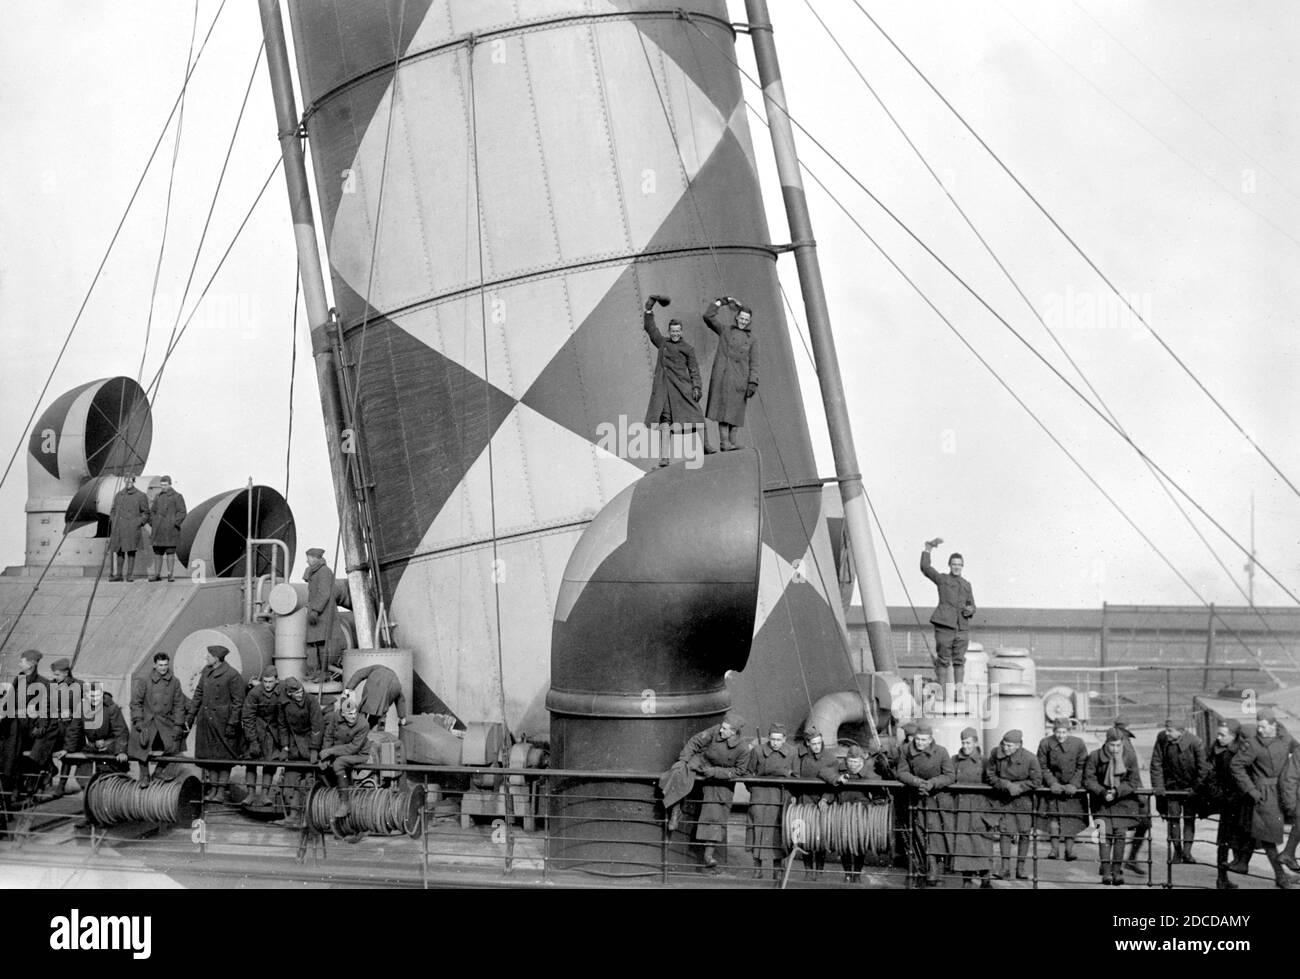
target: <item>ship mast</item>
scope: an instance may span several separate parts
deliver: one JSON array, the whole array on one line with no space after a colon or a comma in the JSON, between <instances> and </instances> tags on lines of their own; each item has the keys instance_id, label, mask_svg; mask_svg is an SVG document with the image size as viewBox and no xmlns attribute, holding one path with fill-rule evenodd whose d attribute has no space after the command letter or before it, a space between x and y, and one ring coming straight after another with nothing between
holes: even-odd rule
<instances>
[{"instance_id":1,"label":"ship mast","mask_svg":"<svg viewBox=\"0 0 1300 979\"><path fill-rule=\"evenodd\" d=\"M848 530L851 553L856 569L867 625L869 642L875 671L895 672L896 668L889 623L866 503L829 316L809 213L790 121L786 107L781 75L766 0L746 0L746 9L794 251L818 378L821 390Z\"/></svg>"},{"instance_id":2,"label":"ship mast","mask_svg":"<svg viewBox=\"0 0 1300 979\"><path fill-rule=\"evenodd\" d=\"M360 530L360 518L341 438L345 426L330 335L331 316L325 289L302 148L299 142L299 126L282 18L278 0L260 0L259 4L289 200L294 229L299 271L309 323L335 499L338 507L343 548L358 648L375 648L375 617L366 571L365 549Z\"/></svg>"}]
</instances>

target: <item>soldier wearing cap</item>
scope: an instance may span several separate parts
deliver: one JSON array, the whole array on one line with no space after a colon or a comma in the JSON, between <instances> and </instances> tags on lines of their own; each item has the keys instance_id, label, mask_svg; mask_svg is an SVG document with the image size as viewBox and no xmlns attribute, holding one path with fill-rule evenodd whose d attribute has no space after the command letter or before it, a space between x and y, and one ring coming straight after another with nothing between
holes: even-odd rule
<instances>
[{"instance_id":1,"label":"soldier wearing cap","mask_svg":"<svg viewBox=\"0 0 1300 979\"><path fill-rule=\"evenodd\" d=\"M86 781L101 764L106 770L125 772L128 758L129 729L121 708L99 682L92 682L86 685L86 702L88 706L85 719L75 727L76 738L66 749L71 756L82 752L115 756L111 762L98 762L85 760L67 765L63 783L56 790L56 795L64 794L68 780L75 776L83 789Z\"/></svg>"},{"instance_id":2,"label":"soldier wearing cap","mask_svg":"<svg viewBox=\"0 0 1300 979\"><path fill-rule=\"evenodd\" d=\"M179 681L172 671L170 656L164 651L157 651L153 658L153 666L149 676L133 679L130 712L132 732L128 753L137 762L139 782L147 785L150 779L149 760L151 752L178 755L184 751L188 727L186 719L187 701Z\"/></svg>"},{"instance_id":3,"label":"soldier wearing cap","mask_svg":"<svg viewBox=\"0 0 1300 979\"><path fill-rule=\"evenodd\" d=\"M272 663L265 667L258 682L254 683L244 699L241 714L245 751L248 759L283 760L289 737L283 725L282 710L282 698L278 689L278 670ZM265 805L267 800L263 792L264 766L257 766L254 793L251 804L256 807ZM282 770L277 770L272 780L277 781Z\"/></svg>"},{"instance_id":4,"label":"soldier wearing cap","mask_svg":"<svg viewBox=\"0 0 1300 979\"><path fill-rule=\"evenodd\" d=\"M963 577L964 559L962 555L954 552L948 558L949 574L940 573L932 567L930 552L944 542L940 537L925 542L920 561L920 571L937 586L938 602L930 620L934 628L936 654L934 660L937 679L946 694L950 688L959 692L963 686L965 659L969 641L969 622L976 612L971 583Z\"/></svg>"},{"instance_id":5,"label":"soldier wearing cap","mask_svg":"<svg viewBox=\"0 0 1300 979\"><path fill-rule=\"evenodd\" d=\"M824 737L817 727L807 727L804 731L804 743L797 751L794 773L796 777L803 779L818 779L833 787L839 778L838 761L834 750L827 748ZM806 879L814 879L825 867L825 852L805 849L802 856ZM805 805L817 805L824 811L834 799L834 794L826 790L801 790L798 802ZM801 845L806 848L807 840Z\"/></svg>"},{"instance_id":6,"label":"soldier wearing cap","mask_svg":"<svg viewBox=\"0 0 1300 979\"><path fill-rule=\"evenodd\" d=\"M326 723L321 749L318 753L318 762L326 782L340 788L340 804L334 815L336 819L345 818L350 814L351 791L351 772L369 761L368 739L369 725L353 697L342 697L336 704L336 710L331 713Z\"/></svg>"},{"instance_id":7,"label":"soldier wearing cap","mask_svg":"<svg viewBox=\"0 0 1300 979\"><path fill-rule=\"evenodd\" d=\"M153 568L149 581L156 582L161 579L161 572L165 566L168 582L173 582L173 578L176 550L180 543L180 529L187 514L184 497L173 489L171 476L165 475L160 478L160 488L150 507L150 523L152 532Z\"/></svg>"},{"instance_id":8,"label":"soldier wearing cap","mask_svg":"<svg viewBox=\"0 0 1300 979\"><path fill-rule=\"evenodd\" d=\"M788 793L783 786L751 785L747 820L747 842L755 862L754 875L755 879L763 877L764 864L772 867L772 878L781 878L785 850L782 844L781 819ZM774 722L769 728L767 741L751 751L747 775L767 777L793 777L796 754L788 740L785 726Z\"/></svg>"},{"instance_id":9,"label":"soldier wearing cap","mask_svg":"<svg viewBox=\"0 0 1300 979\"><path fill-rule=\"evenodd\" d=\"M1220 719L1216 727L1216 736L1210 750L1207 771L1198 794L1201 802L1201 811L1205 814L1219 814L1216 836L1217 889L1237 889L1238 885L1228 878L1228 871L1247 873L1254 844L1242 823L1243 796L1231 771L1232 758L1244 745L1240 739L1241 723L1234 718Z\"/></svg>"},{"instance_id":10,"label":"soldier wearing cap","mask_svg":"<svg viewBox=\"0 0 1300 979\"><path fill-rule=\"evenodd\" d=\"M1138 861L1145 838L1149 835L1152 827L1149 798L1142 795L1137 801L1138 809L1137 821L1129 848L1129 853L1124 868L1139 875L1143 873L1143 867ZM1111 727L1119 732L1127 744L1135 749L1135 737L1129 726L1129 722L1122 716L1117 716L1112 722Z\"/></svg>"},{"instance_id":11,"label":"soldier wearing cap","mask_svg":"<svg viewBox=\"0 0 1300 979\"><path fill-rule=\"evenodd\" d=\"M335 581L333 572L324 561L324 550L317 547L306 550L308 566L304 571L303 578L308 584L307 613L308 628L306 637L307 659L307 679L317 681L328 679L330 663L329 659L334 639L336 614Z\"/></svg>"},{"instance_id":12,"label":"soldier wearing cap","mask_svg":"<svg viewBox=\"0 0 1300 979\"><path fill-rule=\"evenodd\" d=\"M845 772L838 775L836 801L838 805L847 807L873 805L884 801L885 796L882 789L873 789L862 783L886 778L884 757L879 753L871 753L854 743L847 750L845 758ZM844 871L844 883L859 883L866 861L866 852L853 853L848 847L840 850L841 865Z\"/></svg>"},{"instance_id":13,"label":"soldier wearing cap","mask_svg":"<svg viewBox=\"0 0 1300 979\"><path fill-rule=\"evenodd\" d=\"M281 703L281 723L286 735L286 758L290 761L318 762L324 734L324 721L318 699L307 695L301 681L295 677L289 677L283 682L284 694ZM299 785L299 771L291 769L285 773L284 784L289 811L288 821L291 826L300 825L304 794Z\"/></svg>"},{"instance_id":14,"label":"soldier wearing cap","mask_svg":"<svg viewBox=\"0 0 1300 979\"><path fill-rule=\"evenodd\" d=\"M111 557L109 582L132 582L136 552L141 548L143 528L150 523L150 507L147 495L135 487L136 476L128 474L123 477L124 487L114 497L110 514L110 534L108 547Z\"/></svg>"},{"instance_id":15,"label":"soldier wearing cap","mask_svg":"<svg viewBox=\"0 0 1300 979\"><path fill-rule=\"evenodd\" d=\"M1172 717L1165 721L1165 728L1157 735L1150 762L1150 778L1158 812L1167 819L1168 835L1173 848L1173 861L1188 864L1196 863L1191 851L1195 836L1196 791L1204 779L1208 766L1203 743L1185 725ZM1165 791L1186 791L1194 794L1186 797L1166 798Z\"/></svg>"},{"instance_id":16,"label":"soldier wearing cap","mask_svg":"<svg viewBox=\"0 0 1300 979\"><path fill-rule=\"evenodd\" d=\"M223 645L208 645L208 662L201 672L187 716L187 725L194 726L197 720L195 754L200 759L236 760L240 758L241 715L245 696L245 683L241 674L225 662L230 650ZM225 790L228 800L235 801L229 789L231 763L207 766L216 772L216 782L207 789L207 801L217 801Z\"/></svg>"},{"instance_id":17,"label":"soldier wearing cap","mask_svg":"<svg viewBox=\"0 0 1300 979\"><path fill-rule=\"evenodd\" d=\"M698 733L689 739L679 756L679 761L698 777L711 780L703 789L701 805L694 838L703 846L703 862L706 873L717 873L715 850L719 844L725 844L727 823L733 798L733 788L729 781L724 784L717 780L729 780L742 777L748 768L750 748L740 735L745 722L738 713L728 712L721 723Z\"/></svg>"},{"instance_id":18,"label":"soldier wearing cap","mask_svg":"<svg viewBox=\"0 0 1300 979\"><path fill-rule=\"evenodd\" d=\"M47 708L49 681L39 673L39 664L43 656L38 650L26 650L20 654L17 673L0 700L0 796L7 796L19 791L22 777L43 766L35 760L36 756L45 755L50 733L54 726L42 704Z\"/></svg>"},{"instance_id":19,"label":"soldier wearing cap","mask_svg":"<svg viewBox=\"0 0 1300 979\"><path fill-rule=\"evenodd\" d=\"M1139 792L1142 787L1136 751L1118 728L1112 727L1107 731L1104 746L1090 753L1085 765L1084 784L1092 799L1092 813L1103 825L1103 833L1099 840L1101 880L1102 885L1125 885L1123 858L1126 832L1135 826L1139 815Z\"/></svg>"},{"instance_id":20,"label":"soldier wearing cap","mask_svg":"<svg viewBox=\"0 0 1300 979\"><path fill-rule=\"evenodd\" d=\"M1275 713L1266 709L1258 714L1255 735L1244 741L1242 749L1232 757L1230 768L1239 789L1247 797L1243 801L1243 822L1255 844L1263 850L1273 870L1277 887L1291 889L1300 886L1300 879L1287 872L1277 849L1283 843L1284 817L1280 780L1287 765L1300 763L1300 743L1279 726Z\"/></svg>"},{"instance_id":21,"label":"soldier wearing cap","mask_svg":"<svg viewBox=\"0 0 1300 979\"><path fill-rule=\"evenodd\" d=\"M1060 844L1064 839L1064 859L1071 862L1077 859L1074 848L1075 838L1088 824L1082 785L1088 751L1083 740L1070 734L1070 724L1068 718L1056 718L1053 722L1053 733L1039 743L1037 754L1045 785L1051 794L1043 799L1043 810L1048 818L1051 847L1048 859L1057 860L1062 856Z\"/></svg>"},{"instance_id":22,"label":"soldier wearing cap","mask_svg":"<svg viewBox=\"0 0 1300 979\"><path fill-rule=\"evenodd\" d=\"M992 841L989 837L990 829L997 831L1000 818L990 813L986 795L981 791L953 791L955 814L952 854L952 871L963 876L963 888L971 887L977 875L982 888L991 888ZM966 728L960 733L961 749L953 759L955 778L954 786L984 786L985 761L981 752L979 732L973 728Z\"/></svg>"},{"instance_id":23,"label":"soldier wearing cap","mask_svg":"<svg viewBox=\"0 0 1300 979\"><path fill-rule=\"evenodd\" d=\"M1034 800L1032 793L1042 785L1042 772L1036 755L1023 748L1023 733L1016 728L1003 734L999 745L990 752L985 769L985 780L992 788L991 798L994 810L998 813L1000 869L992 875L999 879L1011 878L1011 855L1014 840L1016 856L1015 879L1030 879L1025 869L1031 842Z\"/></svg>"},{"instance_id":24,"label":"soldier wearing cap","mask_svg":"<svg viewBox=\"0 0 1300 979\"><path fill-rule=\"evenodd\" d=\"M48 685L50 722L47 726L47 733L33 758L44 767L47 757L62 766L62 759L68 752L78 750L76 746L80 744L85 688L81 681L72 676L71 662L66 658L60 658L51 663L52 679ZM54 778L55 796L61 796L72 773L60 771Z\"/></svg>"},{"instance_id":25,"label":"soldier wearing cap","mask_svg":"<svg viewBox=\"0 0 1300 979\"><path fill-rule=\"evenodd\" d=\"M948 750L934 741L932 724L927 720L919 720L911 742L901 752L897 769L897 779L914 790L917 798L913 800L914 821L911 835L920 864L926 868L925 883L934 887L939 884L940 862L950 853L949 836L953 829L951 798L943 789L955 781L955 772Z\"/></svg>"}]
</instances>

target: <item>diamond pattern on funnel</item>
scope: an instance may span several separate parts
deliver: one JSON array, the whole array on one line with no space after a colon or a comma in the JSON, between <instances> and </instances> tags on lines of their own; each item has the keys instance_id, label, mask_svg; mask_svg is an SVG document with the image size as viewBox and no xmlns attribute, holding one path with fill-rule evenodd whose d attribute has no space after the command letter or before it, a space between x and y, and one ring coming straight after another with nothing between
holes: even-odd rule
<instances>
[{"instance_id":1,"label":"diamond pattern on funnel","mask_svg":"<svg viewBox=\"0 0 1300 979\"><path fill-rule=\"evenodd\" d=\"M380 556L386 560L412 553L460 481L517 402L502 391L414 339L386 318L377 318L366 326L363 353L359 331L349 338L349 354L361 358L359 383L359 417L386 419L385 428L365 431L364 446L374 487L373 498L378 511L375 529Z\"/></svg>"}]
</instances>

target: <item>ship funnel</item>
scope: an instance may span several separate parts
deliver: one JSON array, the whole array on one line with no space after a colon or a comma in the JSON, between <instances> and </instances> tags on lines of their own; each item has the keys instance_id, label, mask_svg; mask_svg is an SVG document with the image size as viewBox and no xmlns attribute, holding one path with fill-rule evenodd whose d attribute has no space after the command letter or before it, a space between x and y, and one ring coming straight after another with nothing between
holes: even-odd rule
<instances>
[{"instance_id":1,"label":"ship funnel","mask_svg":"<svg viewBox=\"0 0 1300 979\"><path fill-rule=\"evenodd\" d=\"M68 525L70 506L87 480L142 473L151 446L152 420L146 392L131 378L120 376L94 381L72 389L54 400L39 417L30 435L28 460L27 542L25 563L30 567L99 565L106 544L94 519Z\"/></svg>"},{"instance_id":2,"label":"ship funnel","mask_svg":"<svg viewBox=\"0 0 1300 979\"><path fill-rule=\"evenodd\" d=\"M669 768L690 736L718 721L732 703L724 677L746 666L752 641L759 590L762 496L758 453L752 449L712 456L698 471L675 465L649 474L614 498L591 522L572 553L559 592L552 635L551 689L545 702L551 714L551 766L563 769L633 771L658 774ZM552 858L567 867L615 863L631 874L659 864L664 834L652 784L574 779L564 782L556 795Z\"/></svg>"},{"instance_id":3,"label":"ship funnel","mask_svg":"<svg viewBox=\"0 0 1300 979\"><path fill-rule=\"evenodd\" d=\"M269 486L257 485L228 491L209 498L190 511L182 525L177 553L178 560L193 573L198 571L207 577L239 577L245 574L245 551L251 525L251 539L276 539L286 543L292 560L296 547L296 532L292 511L283 497ZM252 575L271 574L273 563L278 576L287 577L293 569L283 567L283 560L271 545L259 545L254 552Z\"/></svg>"}]
</instances>

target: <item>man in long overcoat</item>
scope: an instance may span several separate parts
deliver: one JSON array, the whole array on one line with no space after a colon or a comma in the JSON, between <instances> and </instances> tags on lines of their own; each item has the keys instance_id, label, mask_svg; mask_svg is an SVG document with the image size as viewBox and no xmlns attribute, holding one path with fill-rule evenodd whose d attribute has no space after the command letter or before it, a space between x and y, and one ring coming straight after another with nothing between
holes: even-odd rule
<instances>
[{"instance_id":1,"label":"man in long overcoat","mask_svg":"<svg viewBox=\"0 0 1300 979\"><path fill-rule=\"evenodd\" d=\"M125 475L123 479L125 486L114 497L110 514L110 536L108 546L111 558L109 582L132 581L136 553L143 545L143 529L150 521L150 507L147 495L135 487L135 475Z\"/></svg>"},{"instance_id":2,"label":"man in long overcoat","mask_svg":"<svg viewBox=\"0 0 1300 979\"><path fill-rule=\"evenodd\" d=\"M1197 736L1174 718L1165 721L1165 729L1157 735L1150 762L1150 778L1158 812L1166 817L1170 841L1174 848L1173 861L1188 864L1195 863L1191 850L1195 835L1196 802L1194 797L1165 798L1165 791L1196 791L1203 781L1208 767L1203 744Z\"/></svg>"},{"instance_id":3,"label":"man in long overcoat","mask_svg":"<svg viewBox=\"0 0 1300 979\"><path fill-rule=\"evenodd\" d=\"M938 590L938 603L929 620L935 629L936 656L934 662L937 680L946 691L950 682L959 688L963 684L965 658L969 640L969 622L976 610L971 583L963 577L964 557L956 552L949 557L949 574L940 573L932 567L930 551L944 542L940 537L925 543L920 562L921 572L935 584Z\"/></svg>"},{"instance_id":4,"label":"man in long overcoat","mask_svg":"<svg viewBox=\"0 0 1300 979\"><path fill-rule=\"evenodd\" d=\"M186 720L187 702L180 683L172 671L170 655L163 651L157 651L153 658L153 667L148 677L133 679L130 712L132 732L128 753L137 763L138 777L142 784L150 782L149 755L152 750L169 755L179 755L184 751L188 725Z\"/></svg>"},{"instance_id":5,"label":"man in long overcoat","mask_svg":"<svg viewBox=\"0 0 1300 979\"><path fill-rule=\"evenodd\" d=\"M17 672L3 700L4 709L0 713L0 795L10 796L26 789L31 790L36 786L23 784L24 777L35 778L36 769L43 769L49 757L49 743L56 726L48 716L49 680L39 673L39 664L43 656L39 650L26 650L20 654Z\"/></svg>"},{"instance_id":6,"label":"man in long overcoat","mask_svg":"<svg viewBox=\"0 0 1300 979\"><path fill-rule=\"evenodd\" d=\"M208 663L204 666L195 689L195 695L187 713L187 724L196 727L195 758L237 760L240 756L241 715L246 691L245 682L241 674L225 662L230 650L223 645L211 645L207 647ZM218 801L224 789L228 793L231 765L209 765L216 773L216 782L208 787L207 801Z\"/></svg>"},{"instance_id":7,"label":"man in long overcoat","mask_svg":"<svg viewBox=\"0 0 1300 979\"><path fill-rule=\"evenodd\" d=\"M684 439L703 426L704 418L698 406L702 396L701 379L694 347L684 340L681 321L674 319L669 320L667 339L657 327L653 310L656 301L666 305L667 297L653 296L646 302L642 326L658 353L652 389L645 419L646 427L658 426L660 433L660 466L668 466L670 457L670 433L680 433Z\"/></svg>"},{"instance_id":8,"label":"man in long overcoat","mask_svg":"<svg viewBox=\"0 0 1300 979\"><path fill-rule=\"evenodd\" d=\"M702 789L702 800L695 832L695 840L702 845L704 870L716 874L718 865L714 851L719 844L725 844L727 824L734 793L730 780L742 777L749 766L750 745L740 737L744 722L738 713L729 712L721 723L698 733L688 740L679 756L679 761L698 777L712 780Z\"/></svg>"},{"instance_id":9,"label":"man in long overcoat","mask_svg":"<svg viewBox=\"0 0 1300 979\"><path fill-rule=\"evenodd\" d=\"M1138 794L1142 786L1136 750L1116 727L1107 730L1104 746L1090 753L1085 764L1084 784L1092 799L1093 816L1103 824L1103 832L1099 839L1101 880L1103 885L1123 886L1125 834L1137 825L1140 811Z\"/></svg>"},{"instance_id":10,"label":"man in long overcoat","mask_svg":"<svg viewBox=\"0 0 1300 979\"><path fill-rule=\"evenodd\" d=\"M1051 794L1043 800L1043 810L1048 819L1051 847L1048 859L1056 860L1061 858L1060 841L1064 838L1064 859L1071 862L1077 859L1074 848L1075 838L1087 825L1087 816L1082 785L1088 750L1083 740L1070 734L1069 719L1058 718L1053 721L1053 733L1039 743L1037 754L1045 785Z\"/></svg>"},{"instance_id":11,"label":"man in long overcoat","mask_svg":"<svg viewBox=\"0 0 1300 979\"><path fill-rule=\"evenodd\" d=\"M963 876L963 888L973 886L974 880L978 875L981 888L991 888L992 844L991 836L998 833L999 818L990 812L987 797L984 792L972 791L953 792L956 815L953 834L952 871ZM953 759L956 786L984 786L985 761L980 748L980 734L973 728L966 728L961 733L961 749Z\"/></svg>"},{"instance_id":12,"label":"man in long overcoat","mask_svg":"<svg viewBox=\"0 0 1300 979\"><path fill-rule=\"evenodd\" d=\"M160 481L160 489L154 499L150 509L150 522L154 557L152 573L148 580L152 582L159 581L164 567L169 582L173 581L176 550L180 543L180 528L187 514L184 497L173 489L171 477L165 474Z\"/></svg>"},{"instance_id":13,"label":"man in long overcoat","mask_svg":"<svg viewBox=\"0 0 1300 979\"><path fill-rule=\"evenodd\" d=\"M325 562L323 548L311 548L306 551L308 565L303 574L303 578L308 584L306 645L307 653L306 669L308 680L328 680L329 661L336 625L335 579L333 572Z\"/></svg>"},{"instance_id":14,"label":"man in long overcoat","mask_svg":"<svg viewBox=\"0 0 1300 979\"><path fill-rule=\"evenodd\" d=\"M1300 884L1300 879L1287 872L1279 858L1278 847L1283 843L1284 817L1282 810L1279 780L1290 758L1300 756L1300 745L1289 734L1279 729L1276 716L1271 710L1258 713L1256 734L1244 742L1242 749L1233 757L1230 767L1239 788L1245 795L1243 819L1255 844L1263 850L1273 869L1277 886L1291 890Z\"/></svg>"},{"instance_id":15,"label":"man in long overcoat","mask_svg":"<svg viewBox=\"0 0 1300 979\"><path fill-rule=\"evenodd\" d=\"M1010 861L1014 839L1016 852L1016 879L1027 880L1026 863L1030 849L1034 806L1033 791L1042 786L1041 768L1035 754L1023 749L1023 733L1016 728L1003 734L1000 744L990 752L985 768L985 781L992 787L991 800L994 809L999 812L999 849L1001 858L1000 871L993 875L1003 880L1011 877Z\"/></svg>"},{"instance_id":16,"label":"man in long overcoat","mask_svg":"<svg viewBox=\"0 0 1300 979\"><path fill-rule=\"evenodd\" d=\"M934 886L939 883L940 863L950 852L949 837L954 827L953 799L942 790L955 781L955 772L948 750L934 741L932 723L923 719L918 721L912 742L901 751L897 766L896 779L914 790L917 798L913 800L914 825L912 835L921 866L926 868L925 883Z\"/></svg>"},{"instance_id":17,"label":"man in long overcoat","mask_svg":"<svg viewBox=\"0 0 1300 979\"><path fill-rule=\"evenodd\" d=\"M294 676L284 680L284 695L281 705L281 722L287 735L286 760L317 763L323 740L324 720L318 700L306 694L301 681ZM300 826L305 793L300 787L300 772L291 769L286 772L284 782L289 812L288 824Z\"/></svg>"},{"instance_id":18,"label":"man in long overcoat","mask_svg":"<svg viewBox=\"0 0 1300 979\"><path fill-rule=\"evenodd\" d=\"M804 744L799 747L795 761L794 776L803 779L817 779L832 786L837 782L839 775L838 759L833 748L828 748L821 732L815 726L804 729ZM825 850L813 850L806 839L802 844L804 851L801 858L805 868L805 879L813 879L825 868ZM800 792L798 803L805 805L815 804L825 810L834 799L834 793L828 790L804 790Z\"/></svg>"},{"instance_id":19,"label":"man in long overcoat","mask_svg":"<svg viewBox=\"0 0 1300 979\"><path fill-rule=\"evenodd\" d=\"M248 758L269 761L284 760L289 737L283 724L282 703L277 668L272 664L265 667L259 679L246 693L241 712L241 722L244 738L244 749ZM256 766L252 803L254 807L265 805L267 801L263 791L264 777L267 766Z\"/></svg>"},{"instance_id":20,"label":"man in long overcoat","mask_svg":"<svg viewBox=\"0 0 1300 979\"><path fill-rule=\"evenodd\" d=\"M788 797L786 789L781 786L751 785L749 807L747 817L747 840L755 862L754 877L761 878L765 864L771 866L773 879L780 879L785 852L782 841L781 824L783 810ZM767 741L751 752L747 774L766 777L793 777L796 756L793 747L788 741L785 726L774 722L770 727Z\"/></svg>"},{"instance_id":21,"label":"man in long overcoat","mask_svg":"<svg viewBox=\"0 0 1300 979\"><path fill-rule=\"evenodd\" d=\"M1232 757L1243 747L1240 722L1231 717L1218 722L1215 740L1211 746L1206 773L1198 793L1199 811L1205 815L1219 815L1216 836L1217 889L1236 889L1240 886L1228 879L1228 871L1247 873L1254 842L1243 825L1242 810L1244 797L1231 770Z\"/></svg>"},{"instance_id":22,"label":"man in long overcoat","mask_svg":"<svg viewBox=\"0 0 1300 979\"><path fill-rule=\"evenodd\" d=\"M752 310L731 297L722 297L715 300L705 309L704 320L709 329L718 335L718 345L712 368L706 417L717 422L719 427L720 450L725 451L737 449L736 439L737 431L745 422L747 401L756 394L758 385L758 366L757 343L751 328ZM734 325L727 327L718 320L718 314L724 305L736 310Z\"/></svg>"}]
</instances>

